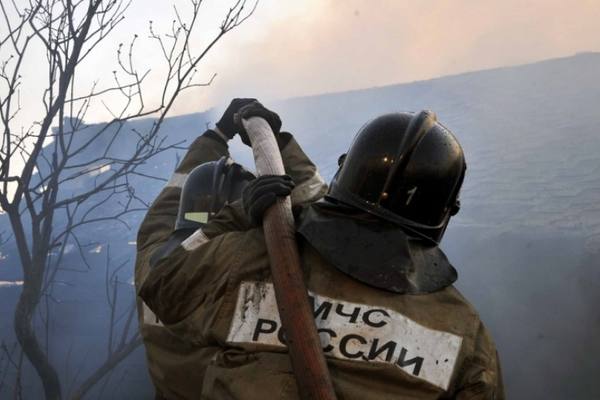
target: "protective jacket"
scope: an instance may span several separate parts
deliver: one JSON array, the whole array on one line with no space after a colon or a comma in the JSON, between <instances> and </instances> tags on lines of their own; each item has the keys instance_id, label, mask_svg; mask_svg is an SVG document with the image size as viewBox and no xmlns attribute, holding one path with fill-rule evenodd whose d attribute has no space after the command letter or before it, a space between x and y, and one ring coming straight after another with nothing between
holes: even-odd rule
<instances>
[{"instance_id":1,"label":"protective jacket","mask_svg":"<svg viewBox=\"0 0 600 400\"><path fill-rule=\"evenodd\" d=\"M150 375L156 389L158 399L198 399L207 363L219 350L219 346L207 346L188 341L166 328L139 296L137 300L139 326L144 342ZM155 264L181 235L179 232L173 235L182 187L189 172L199 165L229 155L227 143L217 134L209 130L195 140L168 182L149 209L138 231L135 271L136 290L140 290L151 268L151 264ZM315 166L302 151L290 133L282 132L278 137L287 174L293 178L297 185L291 196L296 204L309 203L323 196L326 187Z\"/></svg>"},{"instance_id":2,"label":"protective jacket","mask_svg":"<svg viewBox=\"0 0 600 400\"><path fill-rule=\"evenodd\" d=\"M156 384L170 389L161 389L166 398L239 399L298 399L297 390L285 344L286 340L278 314L262 230L250 226L239 203L233 203L185 240L167 257L151 268L144 266L144 254L167 237L168 232L140 249L138 282L142 324L151 371ZM339 399L504 399L498 358L492 339L473 308L451 284L429 294L398 294L366 285L344 273L319 253L311 243L299 235L298 240L304 274L319 333ZM299 185L292 202L309 204L325 192L314 167L294 141L282 149L287 171ZM180 346L177 350L164 351L167 338ZM145 220L145 232L153 231L150 217ZM160 208L161 196L153 207ZM149 334L152 327L162 332ZM177 383L165 375L174 376ZM163 364L171 368L168 373Z\"/></svg>"}]
</instances>

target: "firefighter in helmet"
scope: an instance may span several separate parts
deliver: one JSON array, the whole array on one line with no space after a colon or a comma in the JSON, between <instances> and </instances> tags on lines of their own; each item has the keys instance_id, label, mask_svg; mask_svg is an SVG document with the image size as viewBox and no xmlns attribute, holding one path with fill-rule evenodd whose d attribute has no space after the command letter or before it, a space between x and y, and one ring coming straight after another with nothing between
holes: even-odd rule
<instances>
[{"instance_id":1,"label":"firefighter in helmet","mask_svg":"<svg viewBox=\"0 0 600 400\"><path fill-rule=\"evenodd\" d=\"M259 116L267 119L277 138L288 175L259 177L244 184L240 199L226 204L183 240L149 262L138 282L139 302L170 336L195 350L193 363L198 379L182 383L181 398L232 399L298 399L298 394L277 309L261 223L263 214L279 196L291 196L295 210L298 242L304 275L318 331L338 398L348 399L504 399L499 360L492 340L477 313L452 284L458 275L439 245L451 217L459 211L459 194L466 168L463 151L455 136L437 120L432 112L385 114L369 122L358 132L347 154L339 158L339 168L327 192L315 168L290 135L279 131L280 119L258 103L250 103L236 111L244 118ZM149 246L165 248L169 234ZM244 138L243 128L234 128ZM161 352L156 358L169 357Z\"/></svg>"},{"instance_id":2,"label":"firefighter in helmet","mask_svg":"<svg viewBox=\"0 0 600 400\"><path fill-rule=\"evenodd\" d=\"M206 131L193 142L168 182L150 207L138 231L135 276L136 290L140 289L150 273L162 263L169 263L173 252L188 238L188 245L198 239L198 234L191 238L193 233L221 225L221 229L245 229L245 226L222 225L227 219L216 217L221 209L234 207L244 189L255 176L229 157L228 142L239 132L233 117L243 106L255 102L255 99L233 99L215 127ZM208 346L177 334L169 325L164 324L139 296L137 302L140 331L144 342L150 376L156 389L156 399L177 399L198 398L206 368L206 361L218 353L218 346ZM297 184L292 194L296 204L305 204L318 200L326 191L326 186L315 166L302 151L291 134L286 132L278 132L278 142L286 168L286 172ZM260 108L256 114L268 119L274 128L281 125L276 114ZM242 140L249 145L248 138L241 132Z\"/></svg>"}]
</instances>

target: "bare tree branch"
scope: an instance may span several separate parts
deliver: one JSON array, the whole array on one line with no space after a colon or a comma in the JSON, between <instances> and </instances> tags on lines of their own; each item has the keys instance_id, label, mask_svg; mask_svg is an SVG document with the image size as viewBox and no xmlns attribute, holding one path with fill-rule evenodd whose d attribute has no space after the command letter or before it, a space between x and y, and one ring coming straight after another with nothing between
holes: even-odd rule
<instances>
[{"instance_id":1,"label":"bare tree branch","mask_svg":"<svg viewBox=\"0 0 600 400\"><path fill-rule=\"evenodd\" d=\"M164 35L150 22L149 38L158 45L166 68L162 76L152 76L152 83L161 86L158 99L147 98L144 89L152 72L161 69L136 66L136 45L140 39L136 34L129 43L118 46L112 82L107 87L97 81L83 90L79 72L88 59L121 23L130 4L130 0L29 0L23 5L11 0L0 0L0 18L6 27L0 42L0 65L0 207L7 215L22 267L24 284L15 312L14 327L23 355L33 366L41 380L46 399L60 399L63 393L62 384L48 356L51 312L57 299L52 291L58 272L69 268L62 265L69 244L75 246L86 267L90 268L81 239L82 228L95 224L121 224L130 228L126 216L145 209L147 205L135 190L132 179L162 179L143 169L157 155L176 148L182 143L168 143L160 133L161 127L180 94L186 90L211 85L217 74L204 81L198 78L198 66L224 35L236 28L254 13L258 2L235 1L227 10L217 32L202 49L194 49L194 30L198 24L202 0L190 0L188 11L174 9L175 19ZM132 334L133 309L117 310L119 277L114 273L109 280L110 333L107 348L107 361L75 391L75 399L83 396L140 343L139 336ZM43 61L37 60L46 82L39 99L24 99L22 66L37 56L33 50L42 47ZM22 109L36 100L43 108L43 113L26 129L15 125ZM85 125L84 120L92 108L105 106L113 117L102 125ZM144 129L131 128L130 121L148 116L156 119ZM38 317L44 326L45 346L41 345L33 323ZM127 155L120 152L121 143L133 137L136 144ZM117 335L117 325L123 332Z\"/></svg>"},{"instance_id":2,"label":"bare tree branch","mask_svg":"<svg viewBox=\"0 0 600 400\"><path fill-rule=\"evenodd\" d=\"M142 344L142 338L138 335L129 341L117 351L113 353L109 359L108 359L87 378L74 393L71 398L73 400L77 400L82 399L85 394L100 381L104 378L104 376L112 370L131 353Z\"/></svg>"}]
</instances>

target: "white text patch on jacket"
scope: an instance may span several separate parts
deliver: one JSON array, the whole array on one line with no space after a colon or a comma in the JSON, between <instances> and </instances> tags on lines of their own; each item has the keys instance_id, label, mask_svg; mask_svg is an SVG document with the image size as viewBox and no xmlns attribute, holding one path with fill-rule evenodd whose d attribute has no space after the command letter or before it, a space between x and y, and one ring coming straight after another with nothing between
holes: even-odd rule
<instances>
[{"instance_id":1,"label":"white text patch on jacket","mask_svg":"<svg viewBox=\"0 0 600 400\"><path fill-rule=\"evenodd\" d=\"M446 390L452 376L463 338L453 334L427 328L395 311L381 307L342 301L309 292L319 336L326 356L362 362L376 362L392 364L409 374ZM229 343L247 343L280 347L284 347L285 338L282 333L273 285L269 282L243 282L240 288L235 311L227 339Z\"/></svg>"}]
</instances>

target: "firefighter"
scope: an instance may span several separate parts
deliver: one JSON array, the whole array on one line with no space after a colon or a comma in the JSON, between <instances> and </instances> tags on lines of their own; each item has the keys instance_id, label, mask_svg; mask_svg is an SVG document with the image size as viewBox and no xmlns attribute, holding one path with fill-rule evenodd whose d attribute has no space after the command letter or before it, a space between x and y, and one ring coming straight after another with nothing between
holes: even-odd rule
<instances>
[{"instance_id":1,"label":"firefighter","mask_svg":"<svg viewBox=\"0 0 600 400\"><path fill-rule=\"evenodd\" d=\"M163 259L167 260L171 252L193 233L210 221L214 225L213 218L225 204L230 204L241 197L242 190L255 177L240 165L235 163L229 156L228 143L237 133L238 129L232 119L241 107L255 101L255 99L233 99L214 128L207 131L195 140L168 182L151 206L139 229L137 240L137 254L135 268L135 288L139 290L151 269ZM211 358L218 351L218 347L200 345L174 334L162 323L142 299L137 297L139 326L145 347L150 376L155 386L157 399L178 399L197 398L204 375L206 360ZM296 204L309 203L321 198L326 190L326 186L317 169L302 151L290 133L282 132L277 135L287 173L297 182L293 195ZM281 123L272 119L273 127ZM243 140L249 143L245 134Z\"/></svg>"},{"instance_id":2,"label":"firefighter","mask_svg":"<svg viewBox=\"0 0 600 400\"><path fill-rule=\"evenodd\" d=\"M291 195L297 214L297 235L303 270L323 350L327 358L335 390L340 399L500 399L504 398L499 362L493 341L474 309L452 285L458 274L439 247L450 218L459 211L459 194L466 168L463 151L454 135L436 120L432 112L386 114L369 122L359 131L347 154L339 158L339 168L326 194L314 166L288 134L279 132L280 119L258 103L250 103L236 111L244 118L259 116L265 118L277 136L288 175L257 177L243 187L241 199L225 205L219 212L156 261L138 281L140 301L171 336L195 349L196 380L186 381L183 398L230 399L297 399L298 395L270 277L268 256L260 224L264 213L279 196ZM249 143L241 127L237 128L245 143Z\"/></svg>"}]
</instances>

